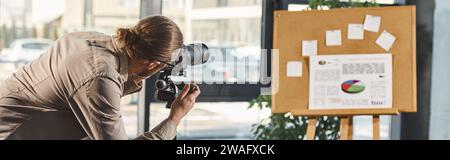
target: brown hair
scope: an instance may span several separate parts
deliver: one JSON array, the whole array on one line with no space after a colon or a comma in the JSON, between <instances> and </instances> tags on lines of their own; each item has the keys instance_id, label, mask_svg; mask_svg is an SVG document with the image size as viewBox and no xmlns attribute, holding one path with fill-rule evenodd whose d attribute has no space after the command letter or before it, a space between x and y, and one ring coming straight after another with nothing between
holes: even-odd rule
<instances>
[{"instance_id":1,"label":"brown hair","mask_svg":"<svg viewBox=\"0 0 450 160\"><path fill-rule=\"evenodd\" d=\"M130 58L146 59L153 60L157 60L166 62L170 62L172 55L170 54L183 46L183 36L179 28L173 21L166 17L162 16L152 16L140 20L136 26L129 28L119 28L117 31L117 35L118 43L120 47L127 50Z\"/></svg>"}]
</instances>

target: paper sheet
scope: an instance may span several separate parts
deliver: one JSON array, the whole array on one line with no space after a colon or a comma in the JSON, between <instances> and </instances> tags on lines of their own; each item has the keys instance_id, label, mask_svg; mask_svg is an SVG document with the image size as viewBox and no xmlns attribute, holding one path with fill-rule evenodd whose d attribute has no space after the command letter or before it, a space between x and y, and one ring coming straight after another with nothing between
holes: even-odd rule
<instances>
[{"instance_id":1,"label":"paper sheet","mask_svg":"<svg viewBox=\"0 0 450 160\"><path fill-rule=\"evenodd\" d=\"M306 57L309 56L313 56L317 55L318 41L316 40L305 40L307 41L302 41L302 55Z\"/></svg>"},{"instance_id":2,"label":"paper sheet","mask_svg":"<svg viewBox=\"0 0 450 160\"><path fill-rule=\"evenodd\" d=\"M371 109L392 108L392 54L359 54L357 55L343 55L321 56L315 56L310 58L310 75L309 110L336 109Z\"/></svg>"},{"instance_id":3,"label":"paper sheet","mask_svg":"<svg viewBox=\"0 0 450 160\"><path fill-rule=\"evenodd\" d=\"M381 17L377 16L370 15L366 15L365 21L364 24L364 29L371 32L379 32L381 24Z\"/></svg>"},{"instance_id":4,"label":"paper sheet","mask_svg":"<svg viewBox=\"0 0 450 160\"><path fill-rule=\"evenodd\" d=\"M342 34L341 30L328 30L330 31L326 31L326 46L338 46L342 45L342 39L341 32Z\"/></svg>"},{"instance_id":5,"label":"paper sheet","mask_svg":"<svg viewBox=\"0 0 450 160\"><path fill-rule=\"evenodd\" d=\"M383 31L383 32L376 41L377 44L381 47L387 51L389 51L395 42L396 41L396 37L394 36L390 33L386 31Z\"/></svg>"},{"instance_id":6,"label":"paper sheet","mask_svg":"<svg viewBox=\"0 0 450 160\"><path fill-rule=\"evenodd\" d=\"M353 40L363 40L364 38L364 25L362 24L349 24L348 27L348 39Z\"/></svg>"},{"instance_id":7,"label":"paper sheet","mask_svg":"<svg viewBox=\"0 0 450 160\"><path fill-rule=\"evenodd\" d=\"M287 67L287 77L302 77L302 62L300 61L290 61L292 62L288 62Z\"/></svg>"}]
</instances>

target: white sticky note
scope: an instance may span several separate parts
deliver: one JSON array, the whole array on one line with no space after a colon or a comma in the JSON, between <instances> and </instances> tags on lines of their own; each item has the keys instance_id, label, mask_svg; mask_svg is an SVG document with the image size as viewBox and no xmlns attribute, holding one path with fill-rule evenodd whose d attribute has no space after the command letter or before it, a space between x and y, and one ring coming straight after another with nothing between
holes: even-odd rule
<instances>
[{"instance_id":1,"label":"white sticky note","mask_svg":"<svg viewBox=\"0 0 450 160\"><path fill-rule=\"evenodd\" d=\"M318 45L316 44L318 44L317 40L309 40L307 41L302 41L302 55L305 56L313 56L317 55L317 51Z\"/></svg>"},{"instance_id":2,"label":"white sticky note","mask_svg":"<svg viewBox=\"0 0 450 160\"><path fill-rule=\"evenodd\" d=\"M348 27L348 39L353 40L363 40L364 38L364 25L362 24L349 24Z\"/></svg>"},{"instance_id":3,"label":"white sticky note","mask_svg":"<svg viewBox=\"0 0 450 160\"><path fill-rule=\"evenodd\" d=\"M328 30L330 31L326 31L326 45L329 46L338 46L342 45L342 38L341 34L342 34L341 30Z\"/></svg>"},{"instance_id":4,"label":"white sticky note","mask_svg":"<svg viewBox=\"0 0 450 160\"><path fill-rule=\"evenodd\" d=\"M381 17L377 16L370 15L366 15L364 25L364 29L371 32L379 32L381 24Z\"/></svg>"},{"instance_id":5,"label":"white sticky note","mask_svg":"<svg viewBox=\"0 0 450 160\"><path fill-rule=\"evenodd\" d=\"M287 67L287 77L302 77L302 62L300 61L290 61L292 62L288 62Z\"/></svg>"},{"instance_id":6,"label":"white sticky note","mask_svg":"<svg viewBox=\"0 0 450 160\"><path fill-rule=\"evenodd\" d=\"M383 32L376 41L377 44L381 47L387 51L389 51L395 42L396 41L396 37L394 36L390 33L386 31L383 31Z\"/></svg>"}]
</instances>

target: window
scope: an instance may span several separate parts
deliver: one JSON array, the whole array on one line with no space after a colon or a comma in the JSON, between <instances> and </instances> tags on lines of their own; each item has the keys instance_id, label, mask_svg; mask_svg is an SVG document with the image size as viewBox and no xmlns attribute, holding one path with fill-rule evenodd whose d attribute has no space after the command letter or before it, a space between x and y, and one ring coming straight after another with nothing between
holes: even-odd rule
<instances>
[{"instance_id":1,"label":"window","mask_svg":"<svg viewBox=\"0 0 450 160\"><path fill-rule=\"evenodd\" d=\"M291 0L292 3L288 5L288 10L291 11L300 11L304 10L308 8L308 3L307 1L297 2L295 1L297 0ZM378 3L382 5L390 5L394 4L399 0L374 0ZM349 1L347 0L340 0L343 2Z\"/></svg>"},{"instance_id":2,"label":"window","mask_svg":"<svg viewBox=\"0 0 450 160\"><path fill-rule=\"evenodd\" d=\"M257 83L259 80L259 70L261 31L262 2L258 0L256 1L214 1L196 0L192 1L174 0L163 0L163 15L170 17L178 24L184 33L185 43L202 42L208 44L211 51L211 61L201 66L196 66L192 68L188 68L184 77L173 77L175 81L193 80L198 81L222 84L226 82L231 83ZM244 76L238 75L237 68L245 68L247 72ZM208 75L196 72L199 68L213 75ZM230 65L237 65L231 68Z\"/></svg>"},{"instance_id":3,"label":"window","mask_svg":"<svg viewBox=\"0 0 450 160\"><path fill-rule=\"evenodd\" d=\"M240 0L229 0L225 1L221 0L211 0L207 1L203 0L194 0L193 4L193 8L207 8L226 7L235 7L250 6L261 5L261 0L248 0L244 1Z\"/></svg>"},{"instance_id":4,"label":"window","mask_svg":"<svg viewBox=\"0 0 450 160\"><path fill-rule=\"evenodd\" d=\"M243 87L258 83L259 79L259 66L261 39L262 0L250 0L246 1L236 0L225 1L219 0L163 0L162 9L163 15L168 16L178 24L183 32L186 44L197 42L201 42L205 43L209 46L211 53L210 62L203 65L186 69L186 77L173 77L172 79L176 81L182 81L186 79L201 79L202 84L214 83L214 85L218 85L222 82L230 83L231 88L238 85ZM270 110L248 110L248 102L238 102L233 102L198 102L191 113L187 116L179 127L178 139L251 139L252 135L250 131L252 124L257 123L261 118L265 118L270 114ZM165 109L163 103L151 103L150 120L151 127L156 126L168 114L169 110ZM225 94L215 87L213 91L220 92L209 100L213 101L217 101L217 98L230 97L234 95ZM219 76L211 77L196 73L200 69L208 70ZM246 69L247 73L244 75L237 75L236 68ZM202 96L209 96L209 91L203 90ZM203 89L207 89L206 85Z\"/></svg>"},{"instance_id":5,"label":"window","mask_svg":"<svg viewBox=\"0 0 450 160\"><path fill-rule=\"evenodd\" d=\"M139 20L140 4L140 0L0 0L0 83L20 67L38 57L56 39L66 33L78 31L95 31L104 33L110 35L114 34L117 27L125 27L133 25ZM122 113L127 133L130 138L137 136L137 95L132 95L122 99ZM31 50L37 55L26 52L28 54L22 54L21 50Z\"/></svg>"}]
</instances>

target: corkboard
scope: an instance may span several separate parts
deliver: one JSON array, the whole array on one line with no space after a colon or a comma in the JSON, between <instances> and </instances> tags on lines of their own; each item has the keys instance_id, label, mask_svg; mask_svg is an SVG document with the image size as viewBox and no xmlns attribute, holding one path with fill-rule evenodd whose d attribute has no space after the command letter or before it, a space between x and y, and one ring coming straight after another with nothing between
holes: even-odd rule
<instances>
[{"instance_id":1,"label":"corkboard","mask_svg":"<svg viewBox=\"0 0 450 160\"><path fill-rule=\"evenodd\" d=\"M291 112L295 115L315 116L326 115L378 115L397 114L400 112L417 112L416 67L416 19L415 6L401 6L396 7L357 8L353 9L338 9L323 11L302 11L298 12L280 11L275 11L274 16L274 37L273 41L274 49L279 49L279 76L273 76L272 85L278 84L278 88L273 86L272 109L274 113L282 113ZM301 45L303 40L318 40L318 55L358 54L381 53L386 53L386 51L374 43L383 30L386 30L398 38L390 52L393 54L393 109L363 109L329 110L308 110L309 90L309 58L302 56ZM356 23L363 24L367 14L378 16L382 17L380 32L376 33L365 31L364 36L364 40L356 41L347 39L347 30L348 24ZM332 47L325 46L326 30L338 29L342 30L342 46ZM303 76L299 78L287 78L287 61L303 61ZM276 67L273 67L272 73L277 73Z\"/></svg>"}]
</instances>

